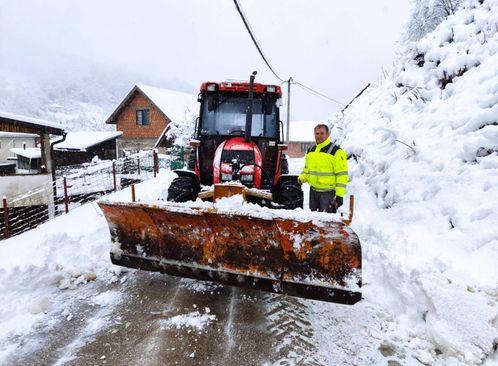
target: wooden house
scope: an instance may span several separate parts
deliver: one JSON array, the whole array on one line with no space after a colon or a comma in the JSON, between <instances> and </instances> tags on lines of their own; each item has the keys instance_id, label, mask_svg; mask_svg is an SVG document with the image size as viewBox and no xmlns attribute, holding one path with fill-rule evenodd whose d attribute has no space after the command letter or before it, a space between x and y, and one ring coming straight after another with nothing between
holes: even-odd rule
<instances>
[{"instance_id":1,"label":"wooden house","mask_svg":"<svg viewBox=\"0 0 498 366\"><path fill-rule=\"evenodd\" d=\"M198 109L197 97L191 94L139 84L136 84L128 93L109 117L106 121L107 124L116 124L116 130L124 132L118 142L119 153L128 152L135 152L142 150L152 149L156 144L168 125L171 121L180 122L192 118L192 114L196 114Z\"/></svg>"}]
</instances>

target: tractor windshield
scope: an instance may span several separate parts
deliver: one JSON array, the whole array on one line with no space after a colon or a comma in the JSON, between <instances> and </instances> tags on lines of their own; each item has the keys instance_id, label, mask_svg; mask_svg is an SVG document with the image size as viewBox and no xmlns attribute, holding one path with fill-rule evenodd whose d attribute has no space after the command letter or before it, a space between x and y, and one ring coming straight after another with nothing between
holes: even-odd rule
<instances>
[{"instance_id":1,"label":"tractor windshield","mask_svg":"<svg viewBox=\"0 0 498 366\"><path fill-rule=\"evenodd\" d=\"M224 98L221 95L220 99L215 101L213 96L206 96L204 100L202 111L202 122L201 135L243 135L245 131L246 118L247 98L239 97L234 97ZM266 103L272 103L272 105L264 105L263 99L258 98L254 98L253 103L252 130L251 134L254 138L260 136L270 138L277 138L277 126L275 100L267 100Z\"/></svg>"}]
</instances>

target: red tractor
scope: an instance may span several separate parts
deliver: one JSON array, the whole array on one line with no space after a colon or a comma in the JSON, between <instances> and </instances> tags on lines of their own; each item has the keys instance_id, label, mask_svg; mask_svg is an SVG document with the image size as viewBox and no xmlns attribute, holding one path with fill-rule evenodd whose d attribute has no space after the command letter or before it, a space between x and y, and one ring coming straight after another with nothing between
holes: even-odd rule
<instances>
[{"instance_id":1,"label":"red tractor","mask_svg":"<svg viewBox=\"0 0 498 366\"><path fill-rule=\"evenodd\" d=\"M213 200L240 194L245 200L276 208L294 209L303 206L303 193L295 175L289 175L281 137L282 133L278 107L281 94L279 86L254 83L254 72L249 82L202 83L200 95L200 115L195 131L195 150L189 163L189 169L175 171L178 175L168 189L168 202L161 203L100 201L99 205L104 212L114 244L111 254L111 261L117 265L165 273L171 275L218 282L226 285L252 288L282 294L345 304L353 304L361 300L361 247L358 237L349 226L351 215L347 222L333 215L324 214L312 220L294 217L285 210L274 210L270 216L265 208L245 211L241 202L241 212L227 212L213 204L210 208L191 207L186 201L198 199Z\"/></svg>"},{"instance_id":2,"label":"red tractor","mask_svg":"<svg viewBox=\"0 0 498 366\"><path fill-rule=\"evenodd\" d=\"M282 140L282 123L279 119L279 105L282 94L280 86L254 83L255 71L248 82L206 82L202 84L199 96L200 112L193 142L195 149L189 161L188 170L175 170L179 177L172 182L168 192L168 201L183 202L197 198L202 186L210 186L214 184L237 181L247 187L272 193L268 195L254 194L246 194L247 200L271 207L291 209L303 206L303 193L295 175L289 175L286 156L283 152L287 147Z\"/></svg>"}]
</instances>

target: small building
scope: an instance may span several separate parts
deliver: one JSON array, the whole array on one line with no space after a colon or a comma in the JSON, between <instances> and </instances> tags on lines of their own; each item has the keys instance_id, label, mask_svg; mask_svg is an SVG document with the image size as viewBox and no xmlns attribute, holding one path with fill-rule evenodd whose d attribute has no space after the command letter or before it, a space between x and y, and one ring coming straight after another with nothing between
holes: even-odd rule
<instances>
[{"instance_id":1,"label":"small building","mask_svg":"<svg viewBox=\"0 0 498 366\"><path fill-rule=\"evenodd\" d=\"M306 152L308 148L312 147L315 143L314 132L314 127L319 123L316 121L290 121L290 130L288 148L286 154L291 158L297 158L304 157ZM286 135L286 124L284 121L284 138Z\"/></svg>"},{"instance_id":2,"label":"small building","mask_svg":"<svg viewBox=\"0 0 498 366\"><path fill-rule=\"evenodd\" d=\"M80 131L67 133L65 139L55 143L53 152L54 164L56 167L80 164L89 162L96 157L101 160L112 160L117 158L117 150L118 138L124 133L120 131Z\"/></svg>"},{"instance_id":3,"label":"small building","mask_svg":"<svg viewBox=\"0 0 498 366\"><path fill-rule=\"evenodd\" d=\"M52 177L53 169L51 154L52 147L50 143L50 136L62 136L66 133L65 129L61 124L30 117L17 115L1 111L0 112L0 131L4 132L30 134L38 136L39 140L41 159L40 171L38 173L45 175ZM27 142L25 147L28 148ZM4 185L2 188L6 188Z\"/></svg>"},{"instance_id":4,"label":"small building","mask_svg":"<svg viewBox=\"0 0 498 366\"><path fill-rule=\"evenodd\" d=\"M26 174L36 174L40 172L42 164L41 161L41 149L37 147L24 147L22 148L14 148L10 149L11 153L15 154L17 161L17 168L16 172Z\"/></svg>"},{"instance_id":5,"label":"small building","mask_svg":"<svg viewBox=\"0 0 498 366\"><path fill-rule=\"evenodd\" d=\"M0 162L6 162L10 160L16 160L12 153L11 154L10 149L15 148L20 148L25 147L29 148L36 147L40 137L36 134L0 131Z\"/></svg>"},{"instance_id":6,"label":"small building","mask_svg":"<svg viewBox=\"0 0 498 366\"><path fill-rule=\"evenodd\" d=\"M60 124L30 117L16 115L0 111L0 131L6 132L32 134L39 136L39 148L35 147L24 147L9 148L9 153L15 153L19 164L27 168L25 172L16 170L15 174L11 169L7 174L0 175L0 196L5 197L8 205L8 210L0 209L0 214L9 218L0 222L0 234L3 239L28 227L33 227L44 221L48 217L54 217L56 209L56 203L53 194L47 194L46 190L38 188L52 185L54 178L54 171L51 157L52 147L50 143L50 135L63 136L66 132L64 127ZM25 193L37 189L37 194L27 195Z\"/></svg>"},{"instance_id":7,"label":"small building","mask_svg":"<svg viewBox=\"0 0 498 366\"><path fill-rule=\"evenodd\" d=\"M120 154L126 151L131 152L136 152L140 150L152 149L171 121L186 121L193 118L197 113L198 108L197 97L191 94L175 91L140 84L136 84L119 104L106 121L106 124L115 124L118 131L122 131L123 135L118 142L118 148Z\"/></svg>"}]
</instances>

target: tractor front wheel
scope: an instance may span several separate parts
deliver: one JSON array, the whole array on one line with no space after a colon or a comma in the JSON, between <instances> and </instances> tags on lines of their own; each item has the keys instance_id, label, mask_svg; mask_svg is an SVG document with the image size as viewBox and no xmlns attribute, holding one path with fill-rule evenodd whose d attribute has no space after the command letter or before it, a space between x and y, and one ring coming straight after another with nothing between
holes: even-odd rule
<instances>
[{"instance_id":1,"label":"tractor front wheel","mask_svg":"<svg viewBox=\"0 0 498 366\"><path fill-rule=\"evenodd\" d=\"M275 202L284 207L282 208L288 209L303 208L303 192L300 184L296 181L289 180L283 182L276 187Z\"/></svg>"},{"instance_id":2,"label":"tractor front wheel","mask_svg":"<svg viewBox=\"0 0 498 366\"><path fill-rule=\"evenodd\" d=\"M178 202L195 201L197 198L200 190L200 186L198 182L193 177L185 176L181 176L174 179L168 189L168 193L167 200L169 201Z\"/></svg>"}]
</instances>

